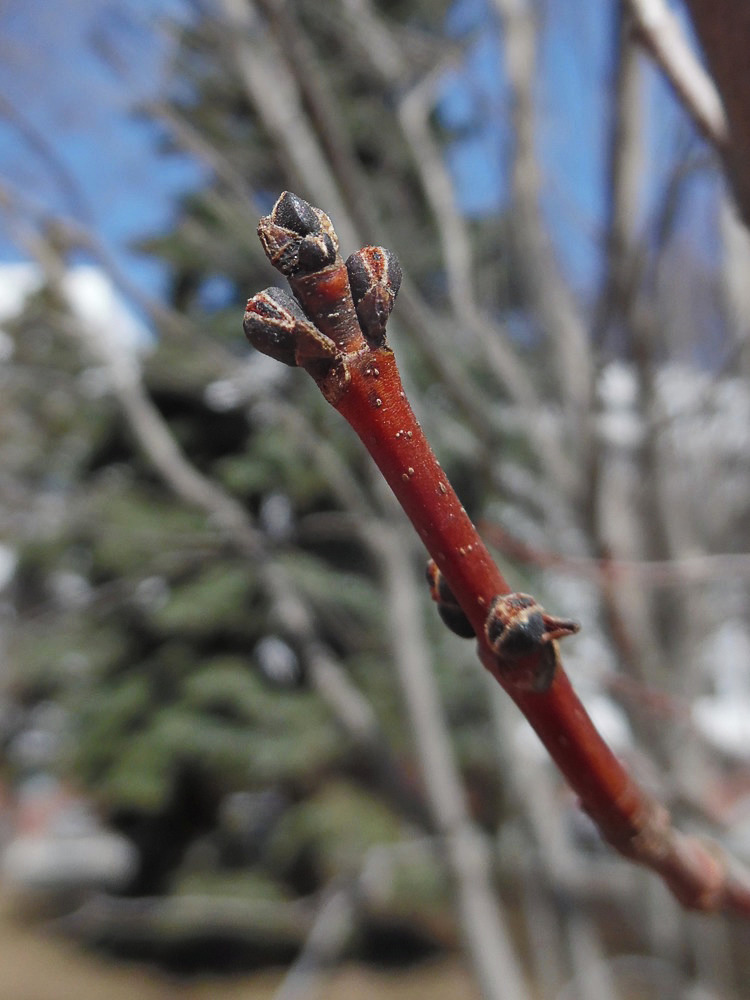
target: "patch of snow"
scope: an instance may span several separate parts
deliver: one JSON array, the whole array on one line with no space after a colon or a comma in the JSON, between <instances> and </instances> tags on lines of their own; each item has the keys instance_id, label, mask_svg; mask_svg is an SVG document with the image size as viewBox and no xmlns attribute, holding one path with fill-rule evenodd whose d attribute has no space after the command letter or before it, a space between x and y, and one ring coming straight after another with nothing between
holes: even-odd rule
<instances>
[{"instance_id":1,"label":"patch of snow","mask_svg":"<svg viewBox=\"0 0 750 1000\"><path fill-rule=\"evenodd\" d=\"M293 527L293 510L291 502L286 494L275 491L264 496L259 509L258 516L259 523L264 532L275 542L283 541L289 538Z\"/></svg>"},{"instance_id":2,"label":"patch of snow","mask_svg":"<svg viewBox=\"0 0 750 1000\"><path fill-rule=\"evenodd\" d=\"M634 742L631 728L624 712L609 698L601 694L583 698L583 703L595 726L605 741L616 754L622 754L633 748Z\"/></svg>"},{"instance_id":3,"label":"patch of snow","mask_svg":"<svg viewBox=\"0 0 750 1000\"><path fill-rule=\"evenodd\" d=\"M637 387L634 373L631 367L621 362L613 362L602 371L598 386L599 397L604 407L609 410L617 410L630 409L635 405L637 397Z\"/></svg>"},{"instance_id":4,"label":"patch of snow","mask_svg":"<svg viewBox=\"0 0 750 1000\"><path fill-rule=\"evenodd\" d=\"M739 760L750 760L750 699L744 698L716 696L698 698L693 704L691 712L693 724L709 745L729 757Z\"/></svg>"},{"instance_id":5,"label":"patch of snow","mask_svg":"<svg viewBox=\"0 0 750 1000\"><path fill-rule=\"evenodd\" d=\"M262 671L268 679L278 684L286 686L298 683L300 675L300 665L294 650L280 638L275 636L267 636L258 642L254 651L254 655Z\"/></svg>"},{"instance_id":6,"label":"patch of snow","mask_svg":"<svg viewBox=\"0 0 750 1000\"><path fill-rule=\"evenodd\" d=\"M225 412L235 408L242 402L242 394L240 388L234 380L229 378L224 378L209 383L204 390L204 398L206 405L216 412Z\"/></svg>"},{"instance_id":7,"label":"patch of snow","mask_svg":"<svg viewBox=\"0 0 750 1000\"><path fill-rule=\"evenodd\" d=\"M17 889L35 892L122 888L132 877L138 866L138 854L136 848L126 837L104 828L89 803L79 796L71 794L56 778L46 773L39 773L21 783L14 812L14 824L18 832L1 855L0 870L5 883Z\"/></svg>"},{"instance_id":8,"label":"patch of snow","mask_svg":"<svg viewBox=\"0 0 750 1000\"><path fill-rule=\"evenodd\" d=\"M713 680L716 696L722 698L750 698L750 635L746 624L742 620L726 620L707 637L701 648L702 673Z\"/></svg>"},{"instance_id":9,"label":"patch of snow","mask_svg":"<svg viewBox=\"0 0 750 1000\"><path fill-rule=\"evenodd\" d=\"M42 891L89 888L113 889L120 888L132 877L137 867L138 859L135 847L121 835L103 830L95 830L87 833L67 834L57 836L36 834L17 837L8 845L2 860L2 873L10 885L27 890Z\"/></svg>"}]
</instances>

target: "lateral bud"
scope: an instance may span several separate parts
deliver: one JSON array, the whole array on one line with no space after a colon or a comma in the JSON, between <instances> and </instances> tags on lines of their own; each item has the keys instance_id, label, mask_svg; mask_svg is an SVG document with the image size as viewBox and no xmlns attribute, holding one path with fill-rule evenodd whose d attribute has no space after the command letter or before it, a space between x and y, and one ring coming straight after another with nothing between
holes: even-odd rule
<instances>
[{"instance_id":1,"label":"lateral bud","mask_svg":"<svg viewBox=\"0 0 750 1000\"><path fill-rule=\"evenodd\" d=\"M269 215L261 218L258 227L258 234L266 254L272 265L288 278L314 273L327 267L335 262L338 252L338 239L330 219L325 213L291 192L284 192L280 196Z\"/></svg>"},{"instance_id":2,"label":"lateral bud","mask_svg":"<svg viewBox=\"0 0 750 1000\"><path fill-rule=\"evenodd\" d=\"M396 254L386 248L369 246L353 254L345 261L358 320L363 334L372 348L383 347L386 340L386 326L402 281L402 270Z\"/></svg>"},{"instance_id":3,"label":"lateral bud","mask_svg":"<svg viewBox=\"0 0 750 1000\"><path fill-rule=\"evenodd\" d=\"M581 626L575 621L555 617L547 613L532 596L520 592L495 596L490 606L485 623L485 638L498 658L498 664L519 687L541 693L549 690L560 660L556 640L578 632Z\"/></svg>"},{"instance_id":4,"label":"lateral bud","mask_svg":"<svg viewBox=\"0 0 750 1000\"><path fill-rule=\"evenodd\" d=\"M436 603L439 616L447 627L457 635L463 638L474 638L476 633L471 623L461 608L443 575L434 560L430 559L427 564L426 571L426 577L432 600Z\"/></svg>"},{"instance_id":5,"label":"lateral bud","mask_svg":"<svg viewBox=\"0 0 750 1000\"><path fill-rule=\"evenodd\" d=\"M271 287L257 294L248 300L243 320L244 331L250 343L258 350L287 365L315 369L331 364L337 359L339 352L333 341L322 333L308 320L297 301L281 288Z\"/></svg>"}]
</instances>

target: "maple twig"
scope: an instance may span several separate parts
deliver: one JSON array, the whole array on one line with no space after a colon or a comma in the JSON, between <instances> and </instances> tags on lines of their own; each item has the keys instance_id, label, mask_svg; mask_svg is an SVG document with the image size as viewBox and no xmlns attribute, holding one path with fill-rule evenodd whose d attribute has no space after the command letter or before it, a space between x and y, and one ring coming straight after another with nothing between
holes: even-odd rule
<instances>
[{"instance_id":1,"label":"maple twig","mask_svg":"<svg viewBox=\"0 0 750 1000\"><path fill-rule=\"evenodd\" d=\"M706 912L723 910L750 916L750 875L716 846L676 831L666 808L637 785L600 736L575 693L557 655L555 636L575 630L567 623L550 618L527 595L515 595L486 548L430 448L403 389L394 354L385 343L385 323L400 282L400 270L393 254L381 248L366 248L343 263L330 218L287 191L259 225L259 235L271 262L288 278L296 299L279 289L269 289L249 299L243 326L253 346L287 364L303 367L313 377L325 397L354 428L414 526L476 637L480 661L521 709L607 842L623 855L656 871L684 906ZM529 627L535 614L546 626L545 635L510 649L497 639L500 631L518 624L492 617L500 595L522 599L521 626ZM549 676L549 649L554 650L553 670Z\"/></svg>"}]
</instances>

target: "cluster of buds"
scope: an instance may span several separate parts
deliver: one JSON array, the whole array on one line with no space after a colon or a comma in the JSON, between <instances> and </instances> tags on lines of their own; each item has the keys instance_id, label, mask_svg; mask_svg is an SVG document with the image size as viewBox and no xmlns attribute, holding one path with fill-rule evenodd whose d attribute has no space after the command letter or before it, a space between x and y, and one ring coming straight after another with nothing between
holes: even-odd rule
<instances>
[{"instance_id":1,"label":"cluster of buds","mask_svg":"<svg viewBox=\"0 0 750 1000\"><path fill-rule=\"evenodd\" d=\"M486 641L497 657L498 663L503 670L514 675L514 682L519 686L539 692L549 690L560 660L556 640L577 633L580 627L577 622L552 616L529 594L511 593L496 596L491 603L485 619L484 630ZM473 638L476 634L471 622L461 608L443 575L433 559L427 563L426 576L431 596L443 621L451 631L463 638Z\"/></svg>"},{"instance_id":2,"label":"cluster of buds","mask_svg":"<svg viewBox=\"0 0 750 1000\"><path fill-rule=\"evenodd\" d=\"M402 272L395 254L385 248L368 246L342 261L337 235L327 214L288 191L280 196L269 215L261 219L257 231L269 261L288 279L293 295L273 286L248 299L243 328L253 347L287 365L305 368L317 381L332 403L345 390L349 376L347 360L363 351L386 350L386 325L402 280ZM559 660L556 640L579 630L577 623L551 616L527 594L510 593L493 598L483 627L484 639L496 655L499 668L513 677L516 684L536 691L546 691L552 683ZM430 593L445 624L461 637L472 638L477 634L434 561L429 561L427 573Z\"/></svg>"},{"instance_id":3,"label":"cluster of buds","mask_svg":"<svg viewBox=\"0 0 750 1000\"><path fill-rule=\"evenodd\" d=\"M286 364L304 367L316 376L329 367L345 352L364 342L373 349L385 347L386 324L401 283L401 270L396 254L384 248L369 246L351 255L345 263L340 258L338 239L330 219L325 213L292 193L286 192L279 197L270 214L259 221L258 233L269 261L289 280L294 297L278 288L269 288L248 300L244 320L244 332L254 347Z\"/></svg>"}]
</instances>

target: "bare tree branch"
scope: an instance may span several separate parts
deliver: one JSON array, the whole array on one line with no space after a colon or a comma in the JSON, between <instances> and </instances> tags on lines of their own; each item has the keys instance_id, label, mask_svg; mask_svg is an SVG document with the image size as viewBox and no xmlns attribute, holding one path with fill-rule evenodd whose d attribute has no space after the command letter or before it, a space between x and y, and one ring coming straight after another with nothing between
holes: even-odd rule
<instances>
[{"instance_id":1,"label":"bare tree branch","mask_svg":"<svg viewBox=\"0 0 750 1000\"><path fill-rule=\"evenodd\" d=\"M678 20L664 0L625 0L632 16L635 34L671 83L685 109L692 118L699 132L721 153L725 152L729 139L729 129L721 98L712 79L702 65L689 43Z\"/></svg>"},{"instance_id":2,"label":"bare tree branch","mask_svg":"<svg viewBox=\"0 0 750 1000\"><path fill-rule=\"evenodd\" d=\"M399 530L384 528L371 536L372 548L380 563L388 596L394 662L405 700L429 802L437 829L443 838L446 858L456 889L456 902L462 933L486 1000L523 1000L529 995L492 884L491 856L483 839L468 817L460 779L450 743L447 726L430 665L410 563L405 555L409 547Z\"/></svg>"},{"instance_id":3,"label":"bare tree branch","mask_svg":"<svg viewBox=\"0 0 750 1000\"><path fill-rule=\"evenodd\" d=\"M556 357L562 401L572 442L579 455L585 455L589 444L590 428L589 415L592 392L592 368L588 334L570 290L562 279L541 215L539 203L539 169L535 140L534 86L536 69L536 29L533 12L528 0L492 0L503 30L505 70L511 94L514 147L512 169L512 183L516 221L514 229L518 251L524 266L524 279L540 324L550 338L550 345Z\"/></svg>"},{"instance_id":4,"label":"bare tree branch","mask_svg":"<svg viewBox=\"0 0 750 1000\"><path fill-rule=\"evenodd\" d=\"M743 0L687 0L686 5L690 13L712 77L722 100L728 124L728 138L723 148L729 179L745 223L750 226L750 89L750 75L747 71L747 55L750 50L750 6Z\"/></svg>"},{"instance_id":5,"label":"bare tree branch","mask_svg":"<svg viewBox=\"0 0 750 1000\"><path fill-rule=\"evenodd\" d=\"M339 186L335 183L319 143L301 106L298 88L286 68L283 56L269 32L262 33L262 24L250 0L220 0L225 19L225 35L230 55L244 84L247 95L302 188L327 205L345 245L359 246L361 241L355 225L341 195Z\"/></svg>"}]
</instances>

